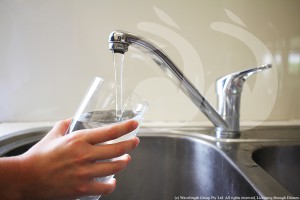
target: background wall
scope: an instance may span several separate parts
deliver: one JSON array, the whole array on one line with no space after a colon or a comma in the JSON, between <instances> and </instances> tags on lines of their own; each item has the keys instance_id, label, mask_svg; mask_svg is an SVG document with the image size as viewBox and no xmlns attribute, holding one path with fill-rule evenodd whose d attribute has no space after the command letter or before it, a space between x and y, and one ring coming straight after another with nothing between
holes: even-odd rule
<instances>
[{"instance_id":1,"label":"background wall","mask_svg":"<svg viewBox=\"0 0 300 200\"><path fill-rule=\"evenodd\" d=\"M108 34L114 30L126 30L143 36L154 42L167 53L208 100L216 107L216 96L214 92L214 83L217 78L227 74L267 63L273 63L272 69L256 75L247 80L242 97L242 120L256 122L296 121L300 119L299 93L300 81L300 0L261 0L247 1L227 0L150 1L70 0L0 0L0 122L23 121L53 121L73 115L92 77L97 76L113 80L114 74L112 53L108 49ZM153 61L133 47L125 54L124 73L124 85L149 101L150 108L145 120L149 122L173 122L200 123L208 121L190 101L160 70Z\"/></svg>"}]
</instances>

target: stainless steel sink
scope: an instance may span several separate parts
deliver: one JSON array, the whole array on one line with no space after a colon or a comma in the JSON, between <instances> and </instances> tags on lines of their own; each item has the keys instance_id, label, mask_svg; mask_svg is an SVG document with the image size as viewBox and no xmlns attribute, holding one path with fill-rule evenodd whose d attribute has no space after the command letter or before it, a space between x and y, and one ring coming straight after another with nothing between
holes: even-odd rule
<instances>
[{"instance_id":1,"label":"stainless steel sink","mask_svg":"<svg viewBox=\"0 0 300 200\"><path fill-rule=\"evenodd\" d=\"M289 146L274 146L264 147L255 151L253 154L253 160L273 177L281 184L289 190L292 194L296 196L300 196L300 145L293 145Z\"/></svg>"},{"instance_id":2,"label":"stainless steel sink","mask_svg":"<svg viewBox=\"0 0 300 200\"><path fill-rule=\"evenodd\" d=\"M258 195L254 189L234 166L223 152L214 145L192 135L186 134L176 134L160 132L153 132L141 131L140 137L141 141L139 148L132 152L132 161L127 169L121 173L117 175L118 183L118 187L112 195L105 197L101 199L145 199L143 200L152 199L173 199L177 196L254 196ZM42 130L29 131L0 141L0 154L3 156L11 156L23 153L42 137L48 131Z\"/></svg>"},{"instance_id":3,"label":"stainless steel sink","mask_svg":"<svg viewBox=\"0 0 300 200\"><path fill-rule=\"evenodd\" d=\"M142 134L140 147L132 153L132 162L127 170L117 175L117 179L119 185L115 192L102 199L123 199L138 200L142 199L146 200L155 199L165 200L173 199L178 196L193 197L201 196L205 197L218 196L245 196L249 197L258 195L253 188L232 164L224 153L211 144L188 135L187 136L167 134L162 134L158 136L148 134Z\"/></svg>"},{"instance_id":4,"label":"stainless steel sink","mask_svg":"<svg viewBox=\"0 0 300 200\"><path fill-rule=\"evenodd\" d=\"M118 182L117 190L109 196L101 197L101 199L137 199L148 200L152 199L167 200L179 197L192 197L189 199L203 199L210 197L231 198L238 197L261 199L268 197L287 197L291 199L299 196L300 158L299 160L300 143L299 126L295 129L261 129L242 132L242 138L218 140L211 136L209 130L196 128L178 129L163 128L153 129L140 128L139 135L141 142L138 148L131 153L132 161L126 170L116 175ZM43 127L42 128L27 130L0 137L0 156L11 156L23 153L39 140L48 132L49 128ZM284 136L291 139L283 139Z\"/></svg>"}]
</instances>

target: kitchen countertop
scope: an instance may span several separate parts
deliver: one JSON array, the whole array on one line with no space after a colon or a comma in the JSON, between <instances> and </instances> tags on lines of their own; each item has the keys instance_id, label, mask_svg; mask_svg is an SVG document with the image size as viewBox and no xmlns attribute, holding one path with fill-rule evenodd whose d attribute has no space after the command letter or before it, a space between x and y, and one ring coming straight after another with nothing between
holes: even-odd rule
<instances>
[{"instance_id":1,"label":"kitchen countertop","mask_svg":"<svg viewBox=\"0 0 300 200\"><path fill-rule=\"evenodd\" d=\"M28 129L43 127L51 127L57 122L2 122L4 123L0 123L0 137L14 133L18 131L22 131ZM143 122L142 127L151 128L153 127L158 128L163 128L170 127L174 128L191 127L211 127L211 123L209 122L156 122L151 122L145 121L147 122ZM268 122L264 122L259 125L268 126L300 126L300 120L296 120L292 121L282 121ZM256 122L241 122L241 127L253 126Z\"/></svg>"},{"instance_id":2,"label":"kitchen countertop","mask_svg":"<svg viewBox=\"0 0 300 200\"><path fill-rule=\"evenodd\" d=\"M4 123L0 123L0 136L1 136L15 132L33 128L44 127L49 127L53 126L56 122L2 122ZM210 122L192 123L194 122L143 122L142 126L145 127L184 127L189 126L196 127L194 126L201 127L207 127L212 126Z\"/></svg>"},{"instance_id":3,"label":"kitchen countertop","mask_svg":"<svg viewBox=\"0 0 300 200\"><path fill-rule=\"evenodd\" d=\"M42 127L47 127L52 126L56 123L54 122L9 122L5 123L0 123L0 137L6 135L8 135L15 132L27 129Z\"/></svg>"}]
</instances>

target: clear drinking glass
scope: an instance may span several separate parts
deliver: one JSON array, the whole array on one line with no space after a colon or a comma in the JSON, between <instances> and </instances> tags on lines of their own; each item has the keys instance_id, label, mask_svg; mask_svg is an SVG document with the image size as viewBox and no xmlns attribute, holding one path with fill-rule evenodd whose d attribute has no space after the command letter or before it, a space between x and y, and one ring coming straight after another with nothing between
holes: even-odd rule
<instances>
[{"instance_id":1,"label":"clear drinking glass","mask_svg":"<svg viewBox=\"0 0 300 200\"><path fill-rule=\"evenodd\" d=\"M99 77L95 77L92 81L89 88L86 93L79 106L79 107L67 132L67 134L81 129L86 129L99 127L107 125L116 124L128 120L132 119L138 121L140 127L144 115L148 107L148 103L141 98L137 95L132 92L127 91L114 84ZM122 141L127 140L133 137L137 134L139 127L133 131L115 140L109 141L105 143L114 143ZM97 200L102 196L86 196L78 199L79 200ZM94 181L105 182L110 180L113 176L95 178ZM119 102L118 104L115 102Z\"/></svg>"}]
</instances>

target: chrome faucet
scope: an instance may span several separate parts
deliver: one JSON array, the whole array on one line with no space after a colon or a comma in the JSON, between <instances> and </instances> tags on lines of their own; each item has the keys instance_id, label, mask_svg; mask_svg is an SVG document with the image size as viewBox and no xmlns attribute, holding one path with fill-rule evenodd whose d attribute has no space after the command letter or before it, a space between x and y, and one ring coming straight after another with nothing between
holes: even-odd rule
<instances>
[{"instance_id":1,"label":"chrome faucet","mask_svg":"<svg viewBox=\"0 0 300 200\"><path fill-rule=\"evenodd\" d=\"M131 33L123 31L113 31L109 36L109 49L116 53L121 53L123 54L128 51L129 44L150 55L151 57L171 79L193 102L215 126L215 132L217 137L222 138L234 138L239 137L240 133L239 117L240 115L240 101L243 84L248 77L255 73L272 67L270 64L243 71L230 74L221 78L216 81L216 88L218 96L218 113L203 96L184 75L165 53L150 42L143 38Z\"/></svg>"}]
</instances>

